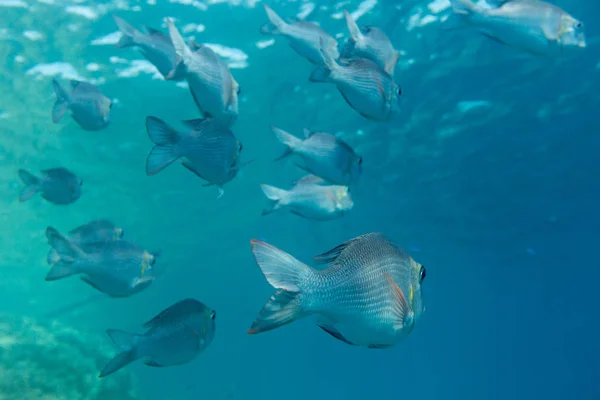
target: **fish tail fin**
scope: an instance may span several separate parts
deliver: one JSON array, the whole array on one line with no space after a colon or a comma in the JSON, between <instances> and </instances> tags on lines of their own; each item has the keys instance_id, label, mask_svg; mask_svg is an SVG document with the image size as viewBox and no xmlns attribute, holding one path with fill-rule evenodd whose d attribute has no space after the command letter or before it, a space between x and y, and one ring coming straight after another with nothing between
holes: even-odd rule
<instances>
[{"instance_id":1,"label":"fish tail fin","mask_svg":"<svg viewBox=\"0 0 600 400\"><path fill-rule=\"evenodd\" d=\"M115 329L108 329L107 333L115 344L122 352L118 354L106 364L100 373L99 378L104 377L113 373L124 367L139 358L136 349L137 341L143 335L138 335Z\"/></svg>"},{"instance_id":2,"label":"fish tail fin","mask_svg":"<svg viewBox=\"0 0 600 400\"><path fill-rule=\"evenodd\" d=\"M188 46L175 25L174 24L170 17L167 21L168 28L170 37L174 47L177 54L182 60L183 64L187 64L191 58L193 54L191 50Z\"/></svg>"},{"instance_id":3,"label":"fish tail fin","mask_svg":"<svg viewBox=\"0 0 600 400\"><path fill-rule=\"evenodd\" d=\"M450 0L451 5L454 13L457 14L469 14L476 10L477 5L470 0Z\"/></svg>"},{"instance_id":4,"label":"fish tail fin","mask_svg":"<svg viewBox=\"0 0 600 400\"><path fill-rule=\"evenodd\" d=\"M302 283L313 273L312 269L285 252L262 241L255 239L251 241L252 249L256 262L270 285L280 290L273 294L265 305L248 331L250 335L274 329L290 323L308 314L302 303Z\"/></svg>"},{"instance_id":5,"label":"fish tail fin","mask_svg":"<svg viewBox=\"0 0 600 400\"><path fill-rule=\"evenodd\" d=\"M146 172L149 177L161 171L179 158L177 150L177 145L179 138L178 132L163 121L157 118L149 116L146 120L146 129L149 137L155 144L147 158L146 167Z\"/></svg>"},{"instance_id":6,"label":"fish tail fin","mask_svg":"<svg viewBox=\"0 0 600 400\"><path fill-rule=\"evenodd\" d=\"M363 36L356 22L349 12L345 9L344 10L344 15L348 31L353 42L359 42L362 38Z\"/></svg>"},{"instance_id":7,"label":"fish tail fin","mask_svg":"<svg viewBox=\"0 0 600 400\"><path fill-rule=\"evenodd\" d=\"M325 44L322 37L320 37L320 52L322 56L323 61L323 65L316 68L311 74L309 80L312 82L327 82L332 80L332 73L336 70L337 66L336 62L329 52L326 51Z\"/></svg>"},{"instance_id":8,"label":"fish tail fin","mask_svg":"<svg viewBox=\"0 0 600 400\"><path fill-rule=\"evenodd\" d=\"M20 193L19 197L19 201L22 202L29 200L30 198L34 196L38 189L39 179L29 172L22 169L19 169L18 173L21 180L25 185L25 186Z\"/></svg>"},{"instance_id":9,"label":"fish tail fin","mask_svg":"<svg viewBox=\"0 0 600 400\"><path fill-rule=\"evenodd\" d=\"M74 268L71 264L83 256L82 250L72 243L55 229L52 227L47 227L45 234L49 244L56 253L59 262L53 265L46 277L46 281L61 279L75 274L79 272L76 268Z\"/></svg>"},{"instance_id":10,"label":"fish tail fin","mask_svg":"<svg viewBox=\"0 0 600 400\"><path fill-rule=\"evenodd\" d=\"M52 81L54 91L57 98L52 111L52 119L54 123L58 122L64 115L68 108L69 99L69 95L61 86L55 78Z\"/></svg>"},{"instance_id":11,"label":"fish tail fin","mask_svg":"<svg viewBox=\"0 0 600 400\"><path fill-rule=\"evenodd\" d=\"M121 18L114 14L113 13L112 17L118 28L122 34L121 37L116 45L117 48L123 48L130 47L136 45L136 40L134 39L142 33L136 29L131 25Z\"/></svg>"},{"instance_id":12,"label":"fish tail fin","mask_svg":"<svg viewBox=\"0 0 600 400\"><path fill-rule=\"evenodd\" d=\"M276 137L281 143L287 147L283 154L274 160L277 161L282 159L292 154L296 148L297 148L302 144L302 140L276 127L272 126L271 128Z\"/></svg>"},{"instance_id":13,"label":"fish tail fin","mask_svg":"<svg viewBox=\"0 0 600 400\"><path fill-rule=\"evenodd\" d=\"M287 23L272 9L265 3L263 3L269 22L263 25L260 29L261 33L265 34L278 35L282 34L283 31L287 25Z\"/></svg>"},{"instance_id":14,"label":"fish tail fin","mask_svg":"<svg viewBox=\"0 0 600 400\"><path fill-rule=\"evenodd\" d=\"M288 192L285 190L274 187L269 185L261 184L261 188L265 195L270 201L268 206L262 211L262 215L266 215L271 213L281 208L283 202Z\"/></svg>"}]
</instances>

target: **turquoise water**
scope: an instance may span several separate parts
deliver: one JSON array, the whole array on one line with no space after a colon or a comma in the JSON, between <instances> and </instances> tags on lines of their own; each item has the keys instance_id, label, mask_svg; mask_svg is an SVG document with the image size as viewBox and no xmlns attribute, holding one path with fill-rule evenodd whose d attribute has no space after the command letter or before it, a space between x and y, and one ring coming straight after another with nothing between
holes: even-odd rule
<instances>
[{"instance_id":1,"label":"turquoise water","mask_svg":"<svg viewBox=\"0 0 600 400\"><path fill-rule=\"evenodd\" d=\"M349 107L332 85L308 83L311 65L291 50L284 39L262 36L258 29L267 20L259 1L206 2L0 1L0 52L3 62L0 97L2 214L0 288L3 319L29 318L52 332L57 326L76 331L67 338L58 334L52 355L58 365L77 355L61 357L60 345L89 342L88 352L105 347L84 370L94 386L95 375L115 352L104 332L108 327L142 333L141 324L178 300L193 296L218 311L217 330L213 343L191 364L168 368L148 368L138 361L105 380L113 383L132 375L138 392L133 398L153 400L186 399L596 399L600 397L598 374L597 243L600 238L598 163L599 50L597 25L598 6L582 0L556 2L586 22L587 49L556 59L535 58L468 32L444 33L440 21L450 13L446 2L347 1L318 3L309 16L342 42L346 30L340 11L365 11L358 23L382 27L402 54L394 76L403 91L401 116L391 124L367 121ZM326 335L308 318L268 333L252 336L245 333L273 291L254 262L248 240L260 237L304 261L360 234L382 231L428 269L423 288L426 311L409 337L391 349L380 351L349 346ZM164 30L163 17L175 17L178 28L199 42L225 45L221 53L241 87L240 117L232 129L244 146L244 157L256 160L227 185L223 198L183 168L170 167L152 178L145 175L145 159L152 145L145 131L145 116L155 116L172 124L199 116L188 90L161 79L134 49L115 49L116 29L110 13L116 13L136 27L145 24ZM364 177L353 191L355 208L341 219L318 223L285 213L261 216L265 201L259 183L285 187L303 175L291 162L272 163L282 150L270 130L271 124L299 135L303 126L338 134L364 156ZM95 218L109 218L124 228L126 237L162 254L157 262L167 270L148 290L125 299L104 299L77 278L45 283L47 246L43 230L50 225L64 232ZM115 102L107 129L86 133L68 116L55 125L49 118L54 100L50 78L90 80ZM63 165L84 179L82 198L67 207L55 206L38 197L19 204L18 168L36 171ZM35 351L25 356L3 356L12 341L26 340L13 324L3 324L0 363L21 377L38 374L22 357L37 357ZM93 397L66 389L84 366L48 376L45 390L56 399L119 398L117 394ZM283 17L310 11L311 2L276 2L271 4ZM17 389L2 383L0 398L33 399L25 384Z\"/></svg>"}]
</instances>

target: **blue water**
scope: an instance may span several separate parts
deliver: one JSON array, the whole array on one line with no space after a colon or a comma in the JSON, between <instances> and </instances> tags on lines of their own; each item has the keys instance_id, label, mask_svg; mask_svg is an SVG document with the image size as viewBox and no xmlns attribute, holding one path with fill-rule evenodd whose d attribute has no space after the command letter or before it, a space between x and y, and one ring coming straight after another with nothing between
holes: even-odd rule
<instances>
[{"instance_id":1,"label":"blue water","mask_svg":"<svg viewBox=\"0 0 600 400\"><path fill-rule=\"evenodd\" d=\"M583 0L564 0L555 2L586 23L587 48L556 60L532 57L469 32L444 33L439 26L448 9L435 13L422 1L364 1L367 10L358 23L380 26L403 52L394 77L403 89L402 114L394 123L369 122L350 109L332 85L308 83L311 66L292 51L282 37L263 49L256 44L269 39L258 32L266 18L260 2L185 3L35 1L0 1L0 53L3 63L0 85L0 138L2 208L0 294L2 315L30 317L42 325L57 322L110 345L107 327L142 333L141 324L180 299L194 296L218 312L216 340L190 365L153 369L138 361L123 370L136 378L140 400L218 399L503 399L600 399L598 302L597 298L600 184L598 111L600 107L598 6ZM360 234L382 231L428 269L423 291L426 310L409 337L390 350L373 350L349 346L325 334L309 318L258 336L245 333L273 291L254 262L248 240L260 237L304 261ZM151 146L143 124L148 114L172 123L199 116L188 90L154 77L152 70L131 73L132 61L144 59L134 49L115 49L112 41L100 45L97 40L114 32L113 11L135 26L145 24L165 30L162 17L175 17L180 30L188 23L202 24L206 29L183 35L230 48L224 55L241 87L240 117L232 129L244 146L244 157L256 160L227 185L223 198L182 167L170 167L152 178L145 175L145 160ZM259 183L287 187L303 174L290 162L272 163L281 150L269 128L272 124L299 135L304 127L338 134L364 156L364 177L353 193L355 208L340 220L318 223L283 212L261 217L265 201ZM162 253L158 261L167 271L146 291L124 299L104 299L76 278L47 283L45 226L67 231L94 218L109 218L125 229L126 237ZM110 126L101 132L85 132L69 117L53 125L51 76L61 79L83 78L95 83L116 102ZM85 180L81 199L67 207L55 206L38 198L19 204L18 167L35 171L58 166L75 171ZM339 3L319 2L310 17L332 34L346 34L343 19L331 17L343 9L359 10L358 0ZM293 16L310 2L271 2L281 16ZM0 362L25 374L37 374L1 356L5 341L0 342ZM28 400L37 397L0 386L0 394ZM430 24L414 24L428 15L435 17ZM97 364L98 371L116 349ZM56 399L66 398L54 387Z\"/></svg>"}]
</instances>

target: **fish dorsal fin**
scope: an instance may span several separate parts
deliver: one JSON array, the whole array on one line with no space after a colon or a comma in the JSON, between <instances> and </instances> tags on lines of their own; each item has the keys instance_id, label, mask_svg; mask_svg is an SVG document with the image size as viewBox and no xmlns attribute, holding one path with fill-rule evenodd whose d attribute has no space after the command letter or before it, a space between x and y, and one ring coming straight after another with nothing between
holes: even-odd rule
<instances>
[{"instance_id":1,"label":"fish dorsal fin","mask_svg":"<svg viewBox=\"0 0 600 400\"><path fill-rule=\"evenodd\" d=\"M75 80L71 80L70 82L73 92L88 92L101 93L99 89L93 85L87 82Z\"/></svg>"},{"instance_id":2,"label":"fish dorsal fin","mask_svg":"<svg viewBox=\"0 0 600 400\"><path fill-rule=\"evenodd\" d=\"M70 84L72 89L74 89L82 83L81 81L75 80L70 80Z\"/></svg>"},{"instance_id":3,"label":"fish dorsal fin","mask_svg":"<svg viewBox=\"0 0 600 400\"><path fill-rule=\"evenodd\" d=\"M308 138L314 135L315 133L315 132L310 130L307 128L303 128L303 133L305 138Z\"/></svg>"},{"instance_id":4,"label":"fish dorsal fin","mask_svg":"<svg viewBox=\"0 0 600 400\"><path fill-rule=\"evenodd\" d=\"M199 312L203 312L206 306L200 302L192 298L188 298L180 301L172 305L161 312L142 326L145 328L150 328L158 326L164 326L184 319L191 314Z\"/></svg>"},{"instance_id":5,"label":"fish dorsal fin","mask_svg":"<svg viewBox=\"0 0 600 400\"><path fill-rule=\"evenodd\" d=\"M198 118L196 119L184 120L180 121L185 125L195 130L199 130L202 126L202 125L206 123L208 119L206 118Z\"/></svg>"},{"instance_id":6,"label":"fish dorsal fin","mask_svg":"<svg viewBox=\"0 0 600 400\"><path fill-rule=\"evenodd\" d=\"M313 261L317 264L326 264L331 265L335 263L338 258L350 244L351 244L358 239L354 238L341 244L330 250L320 255L313 257Z\"/></svg>"},{"instance_id":7,"label":"fish dorsal fin","mask_svg":"<svg viewBox=\"0 0 600 400\"><path fill-rule=\"evenodd\" d=\"M157 34L166 36L163 32L154 28L150 27L146 25L143 25L143 30L148 34L153 35Z\"/></svg>"},{"instance_id":8,"label":"fish dorsal fin","mask_svg":"<svg viewBox=\"0 0 600 400\"><path fill-rule=\"evenodd\" d=\"M192 38L191 37L188 41L188 45L190 49L194 52L198 51L199 50L204 47L202 44L198 43Z\"/></svg>"},{"instance_id":9,"label":"fish dorsal fin","mask_svg":"<svg viewBox=\"0 0 600 400\"><path fill-rule=\"evenodd\" d=\"M308 184L316 184L318 185L326 183L323 179L317 176L310 174L312 175L307 175L295 182L295 185Z\"/></svg>"}]
</instances>

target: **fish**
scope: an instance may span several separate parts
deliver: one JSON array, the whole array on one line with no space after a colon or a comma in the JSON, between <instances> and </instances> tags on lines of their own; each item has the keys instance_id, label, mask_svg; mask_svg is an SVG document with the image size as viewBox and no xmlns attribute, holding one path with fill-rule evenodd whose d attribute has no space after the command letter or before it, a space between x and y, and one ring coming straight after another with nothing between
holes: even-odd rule
<instances>
[{"instance_id":1,"label":"fish","mask_svg":"<svg viewBox=\"0 0 600 400\"><path fill-rule=\"evenodd\" d=\"M331 134L323 132L316 132L304 129L304 140L296 137L272 125L271 129L279 141L286 146L285 152L275 160L280 160L294 154L302 160L302 164L295 164L300 168L333 184L338 185L349 186L357 182L362 174L362 168L363 158L354 151L347 143Z\"/></svg>"},{"instance_id":2,"label":"fish","mask_svg":"<svg viewBox=\"0 0 600 400\"><path fill-rule=\"evenodd\" d=\"M46 227L46 237L50 246L57 252L60 259L59 262L53 264L45 279L47 281L59 280L74 275L82 275L81 279L95 289L112 297L128 297L144 290L150 286L156 277L154 265L157 257L138 245L124 240L108 241L87 254L82 248L65 237L53 227Z\"/></svg>"},{"instance_id":3,"label":"fish","mask_svg":"<svg viewBox=\"0 0 600 400\"><path fill-rule=\"evenodd\" d=\"M266 215L278 210L284 209L289 211L294 214L310 220L323 221L335 219L344 215L344 213L352 209L353 203L348 187L339 185L327 185L324 180L313 175L308 175L298 181L292 189L288 191L264 184L260 184L265 195L269 200L269 205L261 214Z\"/></svg>"},{"instance_id":4,"label":"fish","mask_svg":"<svg viewBox=\"0 0 600 400\"><path fill-rule=\"evenodd\" d=\"M182 60L186 81L188 82L190 91L197 107L205 118L211 118L227 127L233 125L238 117L238 95L240 91L240 86L233 76L227 64L209 47L194 43L194 51L187 45L172 21L168 19L169 34L177 54ZM176 68L166 78L171 79L177 72Z\"/></svg>"},{"instance_id":5,"label":"fish","mask_svg":"<svg viewBox=\"0 0 600 400\"><path fill-rule=\"evenodd\" d=\"M388 75L393 76L394 70L400 56L400 52L395 50L389 38L381 29L371 26L363 26L359 28L352 16L348 11L344 9L344 14L348 30L350 34L346 44L342 50L341 58L347 59L356 58L363 58L371 60L385 71Z\"/></svg>"},{"instance_id":6,"label":"fish","mask_svg":"<svg viewBox=\"0 0 600 400\"><path fill-rule=\"evenodd\" d=\"M165 78L169 75L169 80L180 81L185 78L185 69L181 57L178 56L174 46L169 35L148 26L143 26L143 32L138 30L121 18L113 14L113 18L122 35L116 46L118 48L136 47L145 58L156 67L160 74Z\"/></svg>"},{"instance_id":7,"label":"fish","mask_svg":"<svg viewBox=\"0 0 600 400\"><path fill-rule=\"evenodd\" d=\"M444 29L449 30L472 27L478 30L485 36L495 41L537 56L551 56L559 54L565 48L586 48L586 41L583 23L575 18L559 7L539 0L517 0L488 2L487 7L469 0L451 0L453 15L445 22Z\"/></svg>"},{"instance_id":8,"label":"fish","mask_svg":"<svg viewBox=\"0 0 600 400\"><path fill-rule=\"evenodd\" d=\"M106 242L121 239L124 233L124 229L117 227L112 221L105 219L100 219L91 221L68 232L68 238L70 242L75 244L81 248L85 253L93 252L98 248L103 246ZM60 261L60 256L56 250L52 249L48 252L47 260L48 264L54 264Z\"/></svg>"},{"instance_id":9,"label":"fish","mask_svg":"<svg viewBox=\"0 0 600 400\"><path fill-rule=\"evenodd\" d=\"M294 51L311 63L317 65L322 65L324 61L321 52L321 48L320 39L324 42L323 48L331 58L336 59L339 57L338 44L336 40L328 33L315 23L301 20L295 20L286 22L274 11L267 4L263 3L269 22L263 25L260 30L262 34L269 35L280 35L285 37Z\"/></svg>"},{"instance_id":10,"label":"fish","mask_svg":"<svg viewBox=\"0 0 600 400\"><path fill-rule=\"evenodd\" d=\"M287 253L269 244L255 239L251 241L252 251L257 263L270 285L277 289L248 330L248 334L257 334L278 328L306 316L316 316L318 326L333 337L347 344L371 348L390 348L409 335L424 311L421 287L426 275L426 268L415 261L405 252L380 233L375 232L356 237L314 258L314 263L328 266L321 270L313 269Z\"/></svg>"},{"instance_id":11,"label":"fish","mask_svg":"<svg viewBox=\"0 0 600 400\"><path fill-rule=\"evenodd\" d=\"M113 329L106 330L109 336L121 352L108 362L99 374L99 378L106 377L138 359L146 359L145 364L152 367L165 367L185 364L190 362L209 346L215 336L215 329L216 311L211 309L201 302L191 298L187 298L172 305L147 322L143 326L147 331L142 334L135 334Z\"/></svg>"},{"instance_id":12,"label":"fish","mask_svg":"<svg viewBox=\"0 0 600 400\"><path fill-rule=\"evenodd\" d=\"M44 199L56 205L67 205L72 203L79 199L81 195L81 188L83 181L72 172L62 167L41 170L42 177L37 177L23 169L19 169L18 173L19 177L25 186L20 193L19 198L19 202L24 202L32 198L38 191Z\"/></svg>"},{"instance_id":13,"label":"fish","mask_svg":"<svg viewBox=\"0 0 600 400\"><path fill-rule=\"evenodd\" d=\"M71 116L84 130L95 131L103 129L109 125L110 121L110 113L113 103L110 99L103 94L97 87L89 83L75 80L70 80L71 90L70 94L53 78L52 82L55 94L57 98L52 111L52 119L55 124L63 117L67 110L71 110Z\"/></svg>"},{"instance_id":14,"label":"fish","mask_svg":"<svg viewBox=\"0 0 600 400\"><path fill-rule=\"evenodd\" d=\"M387 72L372 61L362 58L343 60L339 63L322 51L325 61L324 65L317 68L310 75L310 82L327 82L335 84L345 100L354 110L367 119L378 121L387 121L391 119L395 104L399 102L402 93L401 89Z\"/></svg>"},{"instance_id":15,"label":"fish","mask_svg":"<svg viewBox=\"0 0 600 400\"><path fill-rule=\"evenodd\" d=\"M146 129L151 140L155 144L147 158L146 169L147 176L153 176L177 160L183 158L182 165L202 179L208 182L205 186L217 185L220 197L223 192L223 185L235 178L239 170L244 165L240 163L240 154L243 148L242 144L236 138L231 130L211 119L200 119L181 121L192 130L185 132L179 132L158 118L149 116L146 120Z\"/></svg>"}]
</instances>

